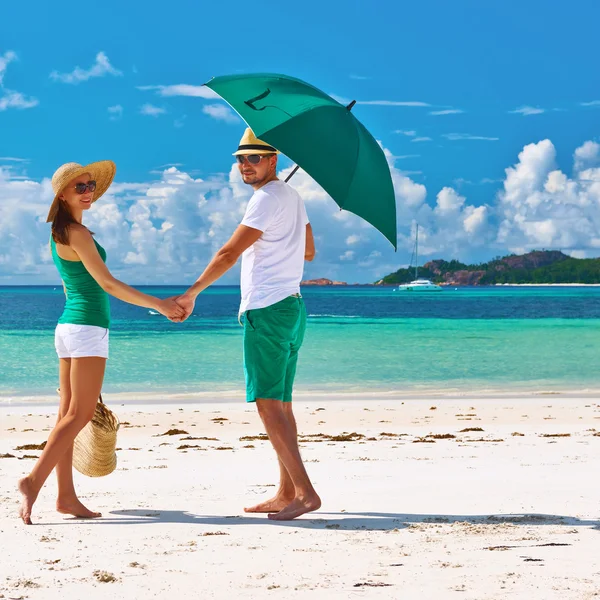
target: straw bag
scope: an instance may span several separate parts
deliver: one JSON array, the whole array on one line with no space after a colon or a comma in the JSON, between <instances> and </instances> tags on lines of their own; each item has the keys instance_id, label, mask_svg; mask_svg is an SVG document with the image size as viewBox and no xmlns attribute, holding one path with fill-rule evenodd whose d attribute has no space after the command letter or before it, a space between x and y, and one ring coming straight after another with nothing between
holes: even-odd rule
<instances>
[{"instance_id":1,"label":"straw bag","mask_svg":"<svg viewBox=\"0 0 600 600\"><path fill-rule=\"evenodd\" d=\"M73 467L82 474L92 477L99 477L107 475L113 472L117 466L116 447L117 433L120 423L115 414L103 403L102 396L100 395L93 418L80 432L74 441L73 460Z\"/></svg>"}]
</instances>

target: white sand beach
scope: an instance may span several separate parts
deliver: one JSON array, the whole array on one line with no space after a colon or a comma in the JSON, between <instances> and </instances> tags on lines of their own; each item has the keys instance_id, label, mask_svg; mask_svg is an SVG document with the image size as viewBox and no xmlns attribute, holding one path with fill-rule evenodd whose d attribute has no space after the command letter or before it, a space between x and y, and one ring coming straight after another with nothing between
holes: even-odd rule
<instances>
[{"instance_id":1,"label":"white sand beach","mask_svg":"<svg viewBox=\"0 0 600 600\"><path fill-rule=\"evenodd\" d=\"M51 477L33 511L34 526L25 527L17 517L19 501L15 482L30 469L38 451L18 447L44 442L55 419L53 406L0 407L0 598L44 599L281 598L371 598L497 600L520 598L531 600L584 600L600 597L600 405L595 398L551 394L535 396L399 399L365 396L343 400L324 397L302 398L295 403L303 455L324 505L319 511L290 522L270 522L265 515L246 515L242 509L273 493L278 474L275 457L254 409L242 402L125 406L106 400L124 422L119 433L119 469L104 479L75 478L83 502L104 516L95 522L66 518L54 512L55 482ZM182 433L164 435L175 428Z\"/></svg>"}]
</instances>

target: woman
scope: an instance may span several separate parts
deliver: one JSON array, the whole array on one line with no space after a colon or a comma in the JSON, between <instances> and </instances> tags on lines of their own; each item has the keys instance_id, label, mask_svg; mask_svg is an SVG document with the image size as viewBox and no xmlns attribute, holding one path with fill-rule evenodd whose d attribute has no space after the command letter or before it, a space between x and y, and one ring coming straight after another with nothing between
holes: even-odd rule
<instances>
[{"instance_id":1,"label":"woman","mask_svg":"<svg viewBox=\"0 0 600 600\"><path fill-rule=\"evenodd\" d=\"M74 488L72 472L73 442L80 430L92 419L102 386L108 352L108 344L110 321L108 294L132 304L157 310L170 319L180 319L185 313L173 299L159 299L143 293L115 279L105 265L106 253L82 222L83 213L106 192L113 180L116 168L112 161L100 161L84 167L76 163L68 163L57 169L51 181L55 196L46 221L52 223L50 243L53 260L62 278L66 296L66 304L55 331L55 346L59 358L60 404L58 420L39 459L30 474L19 481L19 489L23 496L20 515L25 524L31 524L32 507L45 481L55 467L58 480L57 511L81 518L95 518L101 515L88 509L79 501Z\"/></svg>"}]
</instances>

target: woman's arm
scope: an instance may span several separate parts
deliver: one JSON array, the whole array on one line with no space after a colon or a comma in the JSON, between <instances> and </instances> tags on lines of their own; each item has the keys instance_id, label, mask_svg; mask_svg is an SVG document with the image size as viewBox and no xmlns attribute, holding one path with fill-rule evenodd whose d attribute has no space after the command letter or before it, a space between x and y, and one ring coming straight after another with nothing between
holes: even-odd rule
<instances>
[{"instance_id":1,"label":"woman's arm","mask_svg":"<svg viewBox=\"0 0 600 600\"><path fill-rule=\"evenodd\" d=\"M69 245L77 254L88 271L104 291L125 302L139 306L155 309L171 319L176 319L184 316L184 311L173 299L160 299L141 292L114 278L106 266L99 254L91 234L85 227L70 226L69 235Z\"/></svg>"}]
</instances>

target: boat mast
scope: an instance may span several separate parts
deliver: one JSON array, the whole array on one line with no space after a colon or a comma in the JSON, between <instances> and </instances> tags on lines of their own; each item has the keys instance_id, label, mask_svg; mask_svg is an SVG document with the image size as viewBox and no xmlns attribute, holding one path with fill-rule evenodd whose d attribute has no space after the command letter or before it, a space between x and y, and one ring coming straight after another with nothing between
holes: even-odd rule
<instances>
[{"instance_id":1,"label":"boat mast","mask_svg":"<svg viewBox=\"0 0 600 600\"><path fill-rule=\"evenodd\" d=\"M416 231L415 252L415 280L419 279L418 278L418 223L416 223Z\"/></svg>"}]
</instances>

